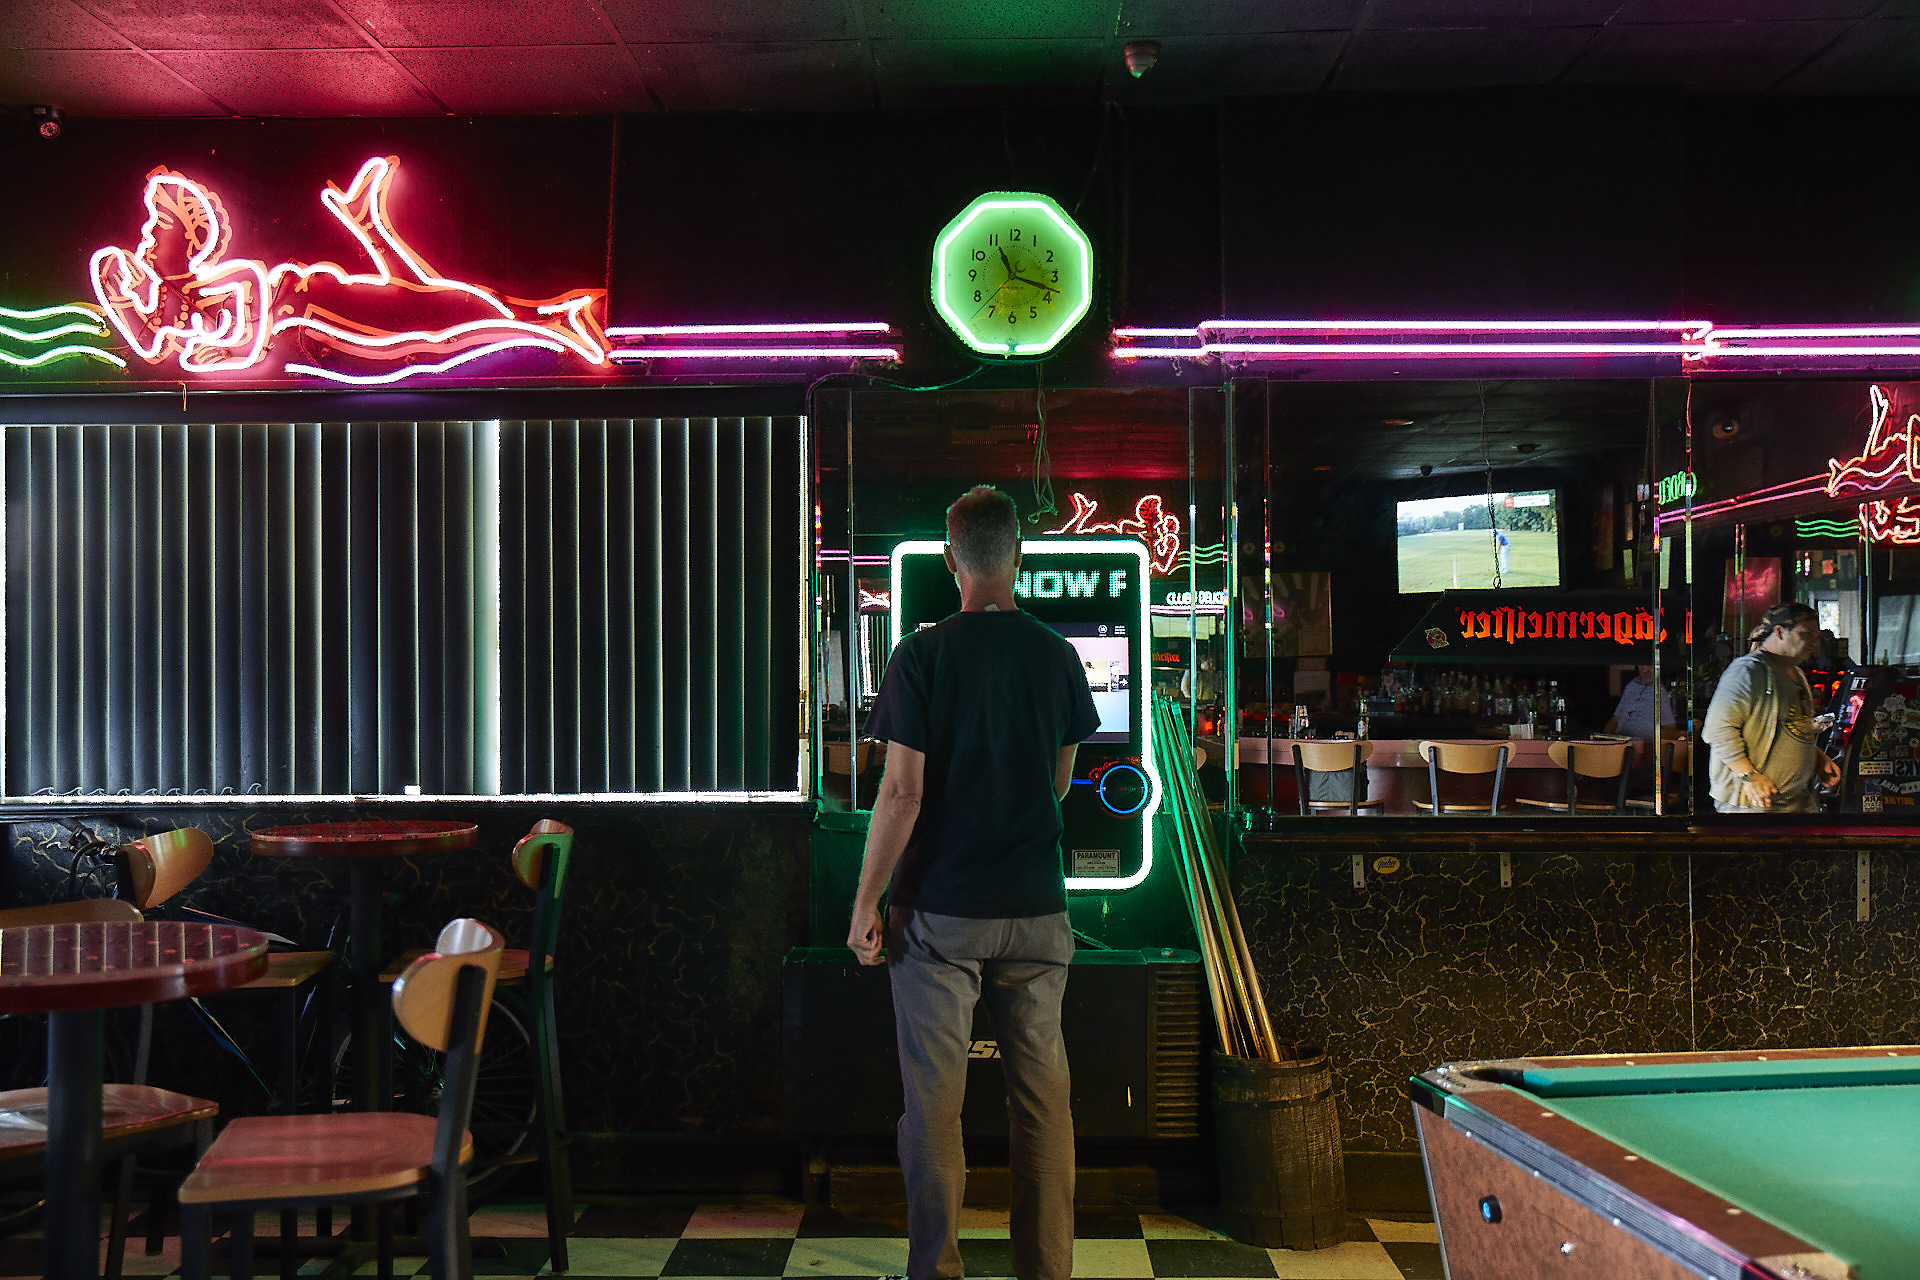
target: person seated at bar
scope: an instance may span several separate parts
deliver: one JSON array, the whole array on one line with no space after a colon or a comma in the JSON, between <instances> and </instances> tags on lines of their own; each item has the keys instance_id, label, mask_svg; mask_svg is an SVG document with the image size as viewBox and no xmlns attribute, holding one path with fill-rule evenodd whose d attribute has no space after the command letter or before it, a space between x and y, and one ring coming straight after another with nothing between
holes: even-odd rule
<instances>
[{"instance_id":1,"label":"person seated at bar","mask_svg":"<svg viewBox=\"0 0 1920 1280\"><path fill-rule=\"evenodd\" d=\"M1705 719L1701 737L1712 750L1708 786L1717 810L1724 813L1807 813L1820 811L1815 784L1833 786L1841 780L1838 767L1817 747L1813 694L1799 666L1819 642L1815 611L1801 603L1782 603L1769 609L1748 637L1749 652L1731 662L1717 685Z\"/></svg>"},{"instance_id":2,"label":"person seated at bar","mask_svg":"<svg viewBox=\"0 0 1920 1280\"><path fill-rule=\"evenodd\" d=\"M1639 664L1635 675L1624 687L1613 714L1606 723L1603 732L1610 735L1617 734L1648 742L1657 741L1659 726L1675 726L1676 720L1673 705L1667 692L1656 685L1652 664ZM1655 712L1656 702L1658 707L1657 726Z\"/></svg>"}]
</instances>

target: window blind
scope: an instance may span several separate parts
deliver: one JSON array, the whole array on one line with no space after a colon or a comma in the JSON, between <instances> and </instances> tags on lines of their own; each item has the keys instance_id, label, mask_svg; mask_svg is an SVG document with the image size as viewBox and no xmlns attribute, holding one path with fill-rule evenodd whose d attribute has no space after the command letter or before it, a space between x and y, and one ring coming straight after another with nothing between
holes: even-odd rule
<instances>
[{"instance_id":1,"label":"window blind","mask_svg":"<svg viewBox=\"0 0 1920 1280\"><path fill-rule=\"evenodd\" d=\"M503 422L500 426L501 779L510 792L791 792L798 789L805 532L801 494L801 418L718 417Z\"/></svg>"}]
</instances>

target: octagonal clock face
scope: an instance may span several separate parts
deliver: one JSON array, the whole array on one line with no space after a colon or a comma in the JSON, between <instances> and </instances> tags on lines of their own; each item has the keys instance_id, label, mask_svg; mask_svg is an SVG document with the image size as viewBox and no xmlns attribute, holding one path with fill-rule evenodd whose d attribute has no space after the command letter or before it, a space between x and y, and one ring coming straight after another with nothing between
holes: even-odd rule
<instances>
[{"instance_id":1,"label":"octagonal clock face","mask_svg":"<svg viewBox=\"0 0 1920 1280\"><path fill-rule=\"evenodd\" d=\"M935 308L968 346L979 353L1004 356L1041 355L1053 349L1090 309L1092 283L1092 250L1086 235L1053 199L1038 193L994 192L978 197L942 230L934 245L931 286Z\"/></svg>"}]
</instances>

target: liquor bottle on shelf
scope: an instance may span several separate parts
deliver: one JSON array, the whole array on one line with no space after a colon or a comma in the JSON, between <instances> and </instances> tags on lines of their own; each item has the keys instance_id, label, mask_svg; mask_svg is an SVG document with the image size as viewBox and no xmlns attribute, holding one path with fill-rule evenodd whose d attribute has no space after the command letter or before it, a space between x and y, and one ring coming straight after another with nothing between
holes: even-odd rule
<instances>
[{"instance_id":1,"label":"liquor bottle on shelf","mask_svg":"<svg viewBox=\"0 0 1920 1280\"><path fill-rule=\"evenodd\" d=\"M1549 703L1549 710L1552 726L1552 732L1555 737L1564 737L1567 729L1567 717L1565 701L1559 690L1557 680L1550 682Z\"/></svg>"}]
</instances>

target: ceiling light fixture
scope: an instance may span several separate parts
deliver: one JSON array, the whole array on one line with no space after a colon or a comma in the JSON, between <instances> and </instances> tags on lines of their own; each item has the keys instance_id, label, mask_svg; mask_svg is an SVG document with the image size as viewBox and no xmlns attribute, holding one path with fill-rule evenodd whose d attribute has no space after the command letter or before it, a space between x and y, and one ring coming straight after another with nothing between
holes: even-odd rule
<instances>
[{"instance_id":1,"label":"ceiling light fixture","mask_svg":"<svg viewBox=\"0 0 1920 1280\"><path fill-rule=\"evenodd\" d=\"M1383 425L1398 427L1413 425L1413 420L1404 418L1390 418L1382 420Z\"/></svg>"},{"instance_id":2,"label":"ceiling light fixture","mask_svg":"<svg viewBox=\"0 0 1920 1280\"><path fill-rule=\"evenodd\" d=\"M1127 68L1132 76L1137 79L1141 77L1156 65L1160 54L1160 46L1158 41L1130 41L1124 46L1123 54Z\"/></svg>"},{"instance_id":3,"label":"ceiling light fixture","mask_svg":"<svg viewBox=\"0 0 1920 1280\"><path fill-rule=\"evenodd\" d=\"M63 130L63 113L60 108L49 105L37 105L30 108L31 115L36 124L37 131L42 138L51 140L59 138Z\"/></svg>"}]
</instances>

